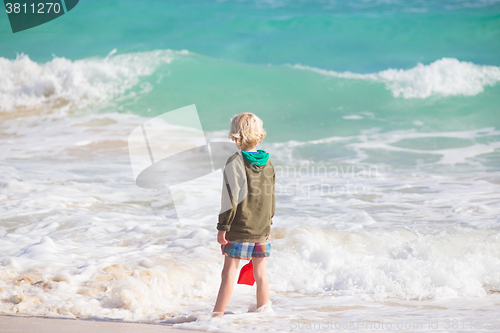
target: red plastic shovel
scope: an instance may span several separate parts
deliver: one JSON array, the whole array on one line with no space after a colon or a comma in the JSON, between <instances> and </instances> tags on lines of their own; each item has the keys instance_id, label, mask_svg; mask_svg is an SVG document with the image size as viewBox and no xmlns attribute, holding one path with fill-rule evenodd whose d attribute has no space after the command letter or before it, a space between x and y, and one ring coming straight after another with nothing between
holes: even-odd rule
<instances>
[{"instance_id":1,"label":"red plastic shovel","mask_svg":"<svg viewBox=\"0 0 500 333\"><path fill-rule=\"evenodd\" d=\"M253 265L251 260L250 262L242 267L240 273L237 283L240 284L246 284L252 286L255 282L255 280L253 274Z\"/></svg>"}]
</instances>

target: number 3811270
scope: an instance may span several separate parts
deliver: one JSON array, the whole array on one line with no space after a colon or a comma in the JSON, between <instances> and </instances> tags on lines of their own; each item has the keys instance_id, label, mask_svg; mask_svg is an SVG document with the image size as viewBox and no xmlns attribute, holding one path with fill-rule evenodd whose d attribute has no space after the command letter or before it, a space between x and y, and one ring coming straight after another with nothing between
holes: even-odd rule
<instances>
[{"instance_id":1,"label":"number 3811270","mask_svg":"<svg viewBox=\"0 0 500 333\"><path fill-rule=\"evenodd\" d=\"M29 5L25 4L27 3L22 4L18 3L5 3L7 14L16 13L14 14L22 13L27 14L25 13L42 14L55 13L59 13L61 9L60 3L41 3L35 4L33 3Z\"/></svg>"}]
</instances>

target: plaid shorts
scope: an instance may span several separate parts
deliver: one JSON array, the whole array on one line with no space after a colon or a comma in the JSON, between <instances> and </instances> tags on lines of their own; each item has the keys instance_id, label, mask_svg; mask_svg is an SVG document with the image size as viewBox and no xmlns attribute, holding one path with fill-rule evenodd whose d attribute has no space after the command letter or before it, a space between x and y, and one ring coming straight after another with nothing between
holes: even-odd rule
<instances>
[{"instance_id":1,"label":"plaid shorts","mask_svg":"<svg viewBox=\"0 0 500 333\"><path fill-rule=\"evenodd\" d=\"M225 245L221 245L222 254L232 258L241 259L245 259L249 260L253 257L269 257L271 249L271 242L263 243L241 242L229 242Z\"/></svg>"}]
</instances>

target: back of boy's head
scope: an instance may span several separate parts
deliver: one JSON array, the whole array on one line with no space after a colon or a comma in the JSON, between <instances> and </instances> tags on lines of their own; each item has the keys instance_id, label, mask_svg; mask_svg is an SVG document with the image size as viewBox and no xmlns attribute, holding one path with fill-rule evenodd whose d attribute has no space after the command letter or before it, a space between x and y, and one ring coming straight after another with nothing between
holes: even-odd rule
<instances>
[{"instance_id":1,"label":"back of boy's head","mask_svg":"<svg viewBox=\"0 0 500 333\"><path fill-rule=\"evenodd\" d=\"M246 150L254 147L261 143L263 139L266 135L266 132L263 127L263 121L253 113L245 112L234 116L231 120L229 136L228 136L230 140L235 140L238 147L242 150Z\"/></svg>"}]
</instances>

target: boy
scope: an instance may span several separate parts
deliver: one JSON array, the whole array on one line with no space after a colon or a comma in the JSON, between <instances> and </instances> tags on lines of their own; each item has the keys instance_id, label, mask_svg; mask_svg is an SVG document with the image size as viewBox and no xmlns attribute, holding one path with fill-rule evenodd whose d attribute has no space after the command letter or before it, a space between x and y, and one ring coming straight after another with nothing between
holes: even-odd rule
<instances>
[{"instance_id":1,"label":"boy","mask_svg":"<svg viewBox=\"0 0 500 333\"><path fill-rule=\"evenodd\" d=\"M265 258L270 255L270 230L275 210L275 196L274 192L275 178L275 172L267 152L255 148L261 143L266 134L262 120L252 113L241 113L231 119L229 138L235 142L240 151L229 158L224 169L224 176L222 198L222 206L217 225L218 233L217 240L221 245L222 252L225 256L224 266L221 274L222 280L213 313L213 317L223 315L232 293L238 266L240 259L252 260L254 277L257 285L257 309L269 303L269 291L266 264Z\"/></svg>"}]
</instances>

